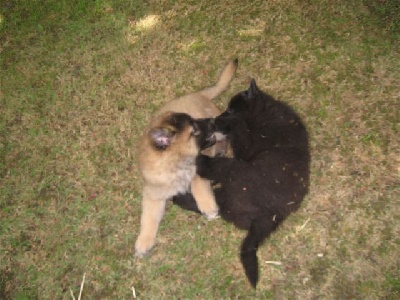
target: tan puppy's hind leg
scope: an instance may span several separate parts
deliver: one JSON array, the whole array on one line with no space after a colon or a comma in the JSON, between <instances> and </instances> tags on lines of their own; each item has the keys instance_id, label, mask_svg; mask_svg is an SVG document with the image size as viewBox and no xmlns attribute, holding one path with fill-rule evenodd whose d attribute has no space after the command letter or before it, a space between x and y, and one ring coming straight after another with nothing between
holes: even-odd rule
<instances>
[{"instance_id":1,"label":"tan puppy's hind leg","mask_svg":"<svg viewBox=\"0 0 400 300\"><path fill-rule=\"evenodd\" d=\"M211 185L209 181L196 175L193 179L191 183L191 191L199 209L209 220L216 218L218 215L218 207L216 203L214 194Z\"/></svg>"},{"instance_id":2,"label":"tan puppy's hind leg","mask_svg":"<svg viewBox=\"0 0 400 300\"><path fill-rule=\"evenodd\" d=\"M151 249L154 246L159 225L165 211L166 200L151 200L143 198L142 203L141 227L140 232L135 245L135 256L140 257L144 257Z\"/></svg>"}]
</instances>

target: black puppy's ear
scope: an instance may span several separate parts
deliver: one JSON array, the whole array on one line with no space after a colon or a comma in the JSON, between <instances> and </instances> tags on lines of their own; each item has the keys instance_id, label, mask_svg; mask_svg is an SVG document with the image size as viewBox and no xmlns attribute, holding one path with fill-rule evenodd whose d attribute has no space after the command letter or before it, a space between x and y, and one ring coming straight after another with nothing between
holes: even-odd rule
<instances>
[{"instance_id":1,"label":"black puppy's ear","mask_svg":"<svg viewBox=\"0 0 400 300\"><path fill-rule=\"evenodd\" d=\"M174 135L172 131L166 128L155 128L150 131L150 137L155 147L159 149L164 149L168 147L171 143L173 135Z\"/></svg>"},{"instance_id":2,"label":"black puppy's ear","mask_svg":"<svg viewBox=\"0 0 400 300\"><path fill-rule=\"evenodd\" d=\"M248 94L249 98L253 98L254 97L258 94L259 90L256 84L256 83L255 79L252 78L250 82L250 86L248 90Z\"/></svg>"}]
</instances>

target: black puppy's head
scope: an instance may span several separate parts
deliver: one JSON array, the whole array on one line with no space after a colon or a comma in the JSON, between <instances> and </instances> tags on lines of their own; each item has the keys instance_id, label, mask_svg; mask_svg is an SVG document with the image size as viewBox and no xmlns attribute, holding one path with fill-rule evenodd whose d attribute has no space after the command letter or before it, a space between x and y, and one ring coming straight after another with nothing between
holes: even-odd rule
<instances>
[{"instance_id":1,"label":"black puppy's head","mask_svg":"<svg viewBox=\"0 0 400 300\"><path fill-rule=\"evenodd\" d=\"M231 99L225 112L216 118L215 123L217 131L220 131L226 134L232 129L232 126L245 119L249 112L251 112L255 102L259 96L262 92L258 88L254 79L251 79L250 86L247 90L238 93Z\"/></svg>"}]
</instances>

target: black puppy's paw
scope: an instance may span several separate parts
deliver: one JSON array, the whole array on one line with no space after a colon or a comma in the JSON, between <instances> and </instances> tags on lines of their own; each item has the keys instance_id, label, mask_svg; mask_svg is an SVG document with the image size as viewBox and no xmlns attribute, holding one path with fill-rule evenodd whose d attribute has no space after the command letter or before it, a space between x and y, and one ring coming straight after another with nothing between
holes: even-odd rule
<instances>
[{"instance_id":1,"label":"black puppy's paw","mask_svg":"<svg viewBox=\"0 0 400 300\"><path fill-rule=\"evenodd\" d=\"M200 177L207 178L209 175L211 166L212 158L208 156L204 155L199 155L196 160L197 172L197 173Z\"/></svg>"}]
</instances>

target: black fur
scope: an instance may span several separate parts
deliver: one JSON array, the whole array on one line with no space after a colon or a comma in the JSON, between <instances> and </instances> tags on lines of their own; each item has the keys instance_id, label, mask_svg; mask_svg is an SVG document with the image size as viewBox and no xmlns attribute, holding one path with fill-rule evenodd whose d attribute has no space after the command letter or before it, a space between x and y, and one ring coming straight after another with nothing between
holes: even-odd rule
<instances>
[{"instance_id":1,"label":"black fur","mask_svg":"<svg viewBox=\"0 0 400 300\"><path fill-rule=\"evenodd\" d=\"M233 223L238 227L249 231L242 243L240 256L246 275L252 286L256 287L258 280L258 261L256 253L259 246L277 227L289 214L297 209L308 190L310 157L307 131L300 118L288 105L276 100L258 89L253 79L249 89L238 94L232 98L226 111L217 118L215 122L217 129L227 135L233 147L234 158L199 156L197 161L198 175L212 180L220 186L214 190L222 218ZM173 199L174 203L186 209L199 212L191 194L177 196Z\"/></svg>"}]
</instances>

